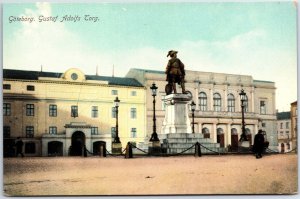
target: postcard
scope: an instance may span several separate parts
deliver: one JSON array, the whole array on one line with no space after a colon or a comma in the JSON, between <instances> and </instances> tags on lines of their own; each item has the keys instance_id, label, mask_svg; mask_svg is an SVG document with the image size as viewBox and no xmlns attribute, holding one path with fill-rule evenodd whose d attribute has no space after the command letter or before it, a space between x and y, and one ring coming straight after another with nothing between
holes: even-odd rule
<instances>
[{"instance_id":1,"label":"postcard","mask_svg":"<svg viewBox=\"0 0 300 199\"><path fill-rule=\"evenodd\" d=\"M240 195L277 194L298 195L297 111L297 1L254 1L172 2L168 1L150 2L124 2L56 3L52 2L22 3L3 3L3 70L3 196L151 196Z\"/></svg>"}]
</instances>

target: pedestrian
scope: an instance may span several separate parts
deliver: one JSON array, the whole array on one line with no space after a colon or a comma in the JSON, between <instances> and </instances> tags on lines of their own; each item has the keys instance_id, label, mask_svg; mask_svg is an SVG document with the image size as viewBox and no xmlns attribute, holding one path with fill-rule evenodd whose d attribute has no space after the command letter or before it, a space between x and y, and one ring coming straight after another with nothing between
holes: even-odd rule
<instances>
[{"instance_id":1,"label":"pedestrian","mask_svg":"<svg viewBox=\"0 0 300 199\"><path fill-rule=\"evenodd\" d=\"M262 154L264 150L264 135L262 133L264 132L260 129L256 135L255 134L254 140L253 151L255 154L257 159L262 158Z\"/></svg>"},{"instance_id":2,"label":"pedestrian","mask_svg":"<svg viewBox=\"0 0 300 199\"><path fill-rule=\"evenodd\" d=\"M17 137L16 144L15 142L16 150L16 155L18 158L18 154L21 154L21 157L24 157L24 155L22 151L23 151L23 142L20 137Z\"/></svg>"}]
</instances>

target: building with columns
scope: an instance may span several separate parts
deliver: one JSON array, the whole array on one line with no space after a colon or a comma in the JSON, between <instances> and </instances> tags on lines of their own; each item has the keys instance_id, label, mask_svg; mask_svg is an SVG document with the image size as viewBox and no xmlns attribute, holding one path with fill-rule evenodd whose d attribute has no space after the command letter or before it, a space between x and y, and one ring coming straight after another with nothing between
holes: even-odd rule
<instances>
[{"instance_id":1,"label":"building with columns","mask_svg":"<svg viewBox=\"0 0 300 199\"><path fill-rule=\"evenodd\" d=\"M195 133L202 133L207 138L211 138L214 143L220 143L220 147L233 151L237 150L238 141L242 132L242 126L241 103L239 94L243 88L247 96L245 111L246 134L250 141L250 144L253 144L255 134L261 129L265 130L267 134L267 139L270 143L269 148L276 151L278 144L277 140L275 94L275 82L255 80L250 75L239 75L219 73L192 71L186 70L185 85L186 89L192 93L193 99L196 104L195 119ZM156 98L156 119L157 133L161 129L165 114L165 105L162 101L166 95L165 90L166 80L166 76L163 71L159 71L138 69L132 69L127 73L126 77L135 79L146 87L147 127L147 137L150 138L153 124L152 120L153 114L153 107L150 87L154 82L158 88L158 94ZM181 93L181 88L177 90Z\"/></svg>"},{"instance_id":2,"label":"building with columns","mask_svg":"<svg viewBox=\"0 0 300 199\"><path fill-rule=\"evenodd\" d=\"M105 145L108 151L111 151L111 145L115 135L116 117L114 106L114 101L117 96L120 100L119 111L119 136L124 149L128 141L135 143L143 142L146 134L145 105L145 87L133 78L108 77L95 75L87 75L78 69L72 68L62 73L17 70L3 69L3 114L4 156L13 156L14 152L13 145L16 138L21 137L24 143L23 150L26 156L53 156L82 155L84 145L90 153L98 153L101 145Z\"/></svg>"}]
</instances>

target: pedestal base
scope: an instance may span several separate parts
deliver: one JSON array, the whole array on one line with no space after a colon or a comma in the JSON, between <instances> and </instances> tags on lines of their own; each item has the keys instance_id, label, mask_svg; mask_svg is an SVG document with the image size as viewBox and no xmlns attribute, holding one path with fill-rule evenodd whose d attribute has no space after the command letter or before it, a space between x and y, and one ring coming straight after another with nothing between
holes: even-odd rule
<instances>
[{"instance_id":1,"label":"pedestal base","mask_svg":"<svg viewBox=\"0 0 300 199\"><path fill-rule=\"evenodd\" d=\"M239 144L239 152L250 152L250 141L240 141Z\"/></svg>"},{"instance_id":2,"label":"pedestal base","mask_svg":"<svg viewBox=\"0 0 300 199\"><path fill-rule=\"evenodd\" d=\"M150 155L161 155L162 151L162 150L161 146L160 141L151 141L153 142L149 142L149 146L148 151Z\"/></svg>"},{"instance_id":3,"label":"pedestal base","mask_svg":"<svg viewBox=\"0 0 300 199\"><path fill-rule=\"evenodd\" d=\"M112 153L115 154L122 154L122 144L120 143L112 143Z\"/></svg>"},{"instance_id":4,"label":"pedestal base","mask_svg":"<svg viewBox=\"0 0 300 199\"><path fill-rule=\"evenodd\" d=\"M185 94L170 94L165 97L163 101L166 105L166 112L164 120L161 131L162 134L177 133L192 133L191 124L189 117L189 111L188 106L191 100L191 97Z\"/></svg>"}]
</instances>

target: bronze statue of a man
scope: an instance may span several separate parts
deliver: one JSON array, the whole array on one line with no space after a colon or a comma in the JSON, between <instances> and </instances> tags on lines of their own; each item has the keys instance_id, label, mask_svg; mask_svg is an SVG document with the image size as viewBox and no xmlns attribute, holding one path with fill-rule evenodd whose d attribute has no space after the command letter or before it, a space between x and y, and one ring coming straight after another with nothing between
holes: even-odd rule
<instances>
[{"instance_id":1,"label":"bronze statue of a man","mask_svg":"<svg viewBox=\"0 0 300 199\"><path fill-rule=\"evenodd\" d=\"M168 81L168 85L166 87L166 93L167 95L173 92L174 90L174 93L177 93L176 88L176 83L178 83L182 88L182 93L185 93L185 83L184 79L185 75L184 65L177 57L177 53L179 52L175 51L171 50L170 52L169 50L167 57L170 56L171 58L169 61L165 72L167 76L166 80Z\"/></svg>"}]
</instances>

